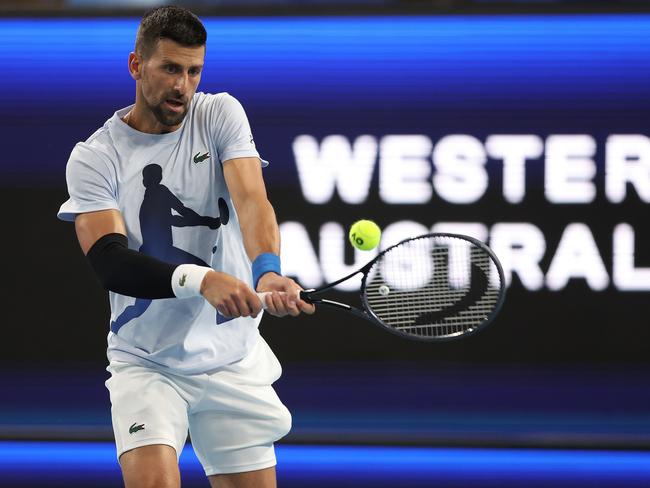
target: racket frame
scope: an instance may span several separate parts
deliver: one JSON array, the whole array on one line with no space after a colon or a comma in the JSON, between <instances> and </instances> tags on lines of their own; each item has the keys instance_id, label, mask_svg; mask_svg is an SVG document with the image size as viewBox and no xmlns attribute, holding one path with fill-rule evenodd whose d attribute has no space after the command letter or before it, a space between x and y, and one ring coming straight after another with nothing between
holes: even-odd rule
<instances>
[{"instance_id":1,"label":"racket frame","mask_svg":"<svg viewBox=\"0 0 650 488\"><path fill-rule=\"evenodd\" d=\"M430 233L405 239L381 251L377 256L360 268L352 273L323 287L301 291L300 296L306 302L317 305L322 305L332 308L342 309L367 320L398 336L418 341L431 342L443 342L473 335L483 329L492 322L500 310L504 302L506 289L504 272L501 264L494 252L483 242L470 236L451 233ZM374 312L368 302L366 292L366 283L369 271L382 256L393 249L410 241L433 237L445 237L464 240L480 248L488 254L495 265L499 278L500 287L498 301L489 315L477 326L455 334L442 337L428 337L409 334L384 323ZM359 294L363 309L347 304L323 298L316 297L360 273L363 273Z\"/></svg>"}]
</instances>

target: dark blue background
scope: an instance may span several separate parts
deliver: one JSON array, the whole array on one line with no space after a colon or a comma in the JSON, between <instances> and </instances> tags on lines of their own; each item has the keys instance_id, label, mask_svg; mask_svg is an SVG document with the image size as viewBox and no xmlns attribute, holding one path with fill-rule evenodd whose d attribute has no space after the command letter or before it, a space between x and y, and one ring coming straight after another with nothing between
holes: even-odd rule
<instances>
[{"instance_id":1,"label":"dark blue background","mask_svg":"<svg viewBox=\"0 0 650 488\"><path fill-rule=\"evenodd\" d=\"M542 263L547 268L566 224L583 221L590 227L611 274L612 228L620 222L630 223L637 232L636 266L650 266L645 205L632 189L623 203L611 204L604 196L604 143L609 134L644 134L650 106L650 14L461 15L431 16L205 18L209 36L201 91L228 91L242 101L248 113L261 154L273 163L264 173L279 220L304 222L316 249L320 225L333 220L345 227L360 217L373 217L382 227L399 220L413 220L428 227L438 221L499 222L530 222L543 230L549 250ZM67 157L74 144L89 137L116 109L132 104L135 86L125 66L139 20L127 18L80 18L72 19L0 19L0 56L4 67L0 82L0 195L7 237L3 243L10 285L3 298L6 321L11 324L11 339L2 345L5 359L103 361L107 315L106 300L78 249L72 226L54 219L58 206L67 198L64 174ZM490 183L487 193L473 205L453 205L434 194L430 202L418 205L391 205L380 200L374 181L368 201L357 205L343 203L336 193L325 205L310 204L302 194L291 144L301 133L320 138L342 133L350 142L367 133L379 140L387 134L423 134L434 143L447 134L468 134L483 142L489 134L537 134L542 140L550 134L590 134L597 143L596 199L592 204L559 205L548 202L543 193L544 160L527 161L526 196L520 204L507 203L501 193L501 161L487 161ZM528 291L515 278L497 324L471 340L435 346L399 341L366 323L339 320L327 310L310 319L296 321L265 319L266 335L284 360L383 360L560 362L647 362L650 333L645 317L646 295L640 292L592 291L581 278L573 280L561 292ZM39 290L38 306L34 306L34 290Z\"/></svg>"},{"instance_id":2,"label":"dark blue background","mask_svg":"<svg viewBox=\"0 0 650 488\"><path fill-rule=\"evenodd\" d=\"M269 177L278 182L293 174L289 143L297 134L344 134L351 138L361 134L414 133L437 137L455 132L481 135L500 133L588 133L599 137L611 133L643 133L649 102L650 68L648 64L650 15L603 15L473 16L302 18L247 18L205 19L209 34L206 63L201 89L209 92L228 91L245 103L260 147L276 167ZM137 19L4 19L0 21L0 57L4 66L0 84L0 128L5 142L0 167L2 181L60 184L67 155L74 142L85 139L117 109L132 103L134 86L125 66L137 26Z\"/></svg>"},{"instance_id":3,"label":"dark blue background","mask_svg":"<svg viewBox=\"0 0 650 488\"><path fill-rule=\"evenodd\" d=\"M650 103L650 15L554 15L205 18L209 36L202 91L228 91L242 101L251 120L258 149L273 163L264 173L280 221L297 220L305 223L315 243L321 223L333 220L345 224L368 215L383 225L408 218L428 226L442 220L493 222L531 222L544 229L549 249L554 249L567 222L587 222L610 269L612 226L627 221L637 229L637 266L650 266L647 208L632 190L623 204L608 203L603 192L604 141L609 134L646 134ZM514 281L497 323L470 340L434 345L401 341L367 323L324 311L311 318L293 320L265 318L262 330L285 366L277 390L294 415L294 427L288 442L411 444L446 446L647 448L650 425L650 339L647 292L592 291L580 280L574 280L561 292L530 292ZM0 344L0 437L4 439L111 439L108 395L103 385L108 314L107 300L81 255L72 226L55 220L55 213L66 194L63 169L73 144L86 138L118 109L132 103L135 87L125 67L139 21L130 18L0 19L0 205L3 210L2 337ZM597 198L589 205L551 205L543 196L543 161L528 163L527 196L520 205L507 204L501 195L499 162L489 161L490 190L476 205L454 206L436 197L424 205L387 205L375 193L361 205L344 204L336 195L327 205L307 204L300 190L291 144L296 136L343 134L351 141L360 135L425 134L434 142L447 134L470 134L482 141L490 134L554 134L591 134L597 142ZM282 446L280 480L288 486L343 486L352 479L359 486L646 486L648 481L647 456L626 452L467 450L356 450ZM43 485L41 465L51 473L51 486L69 486L73 477L85 486L115 486L120 475L107 445L7 444L0 445L7 461L0 469L5 486ZM184 456L181 465L197 487L205 483L194 458ZM376 480L364 470L369 457L391 470Z\"/></svg>"}]
</instances>

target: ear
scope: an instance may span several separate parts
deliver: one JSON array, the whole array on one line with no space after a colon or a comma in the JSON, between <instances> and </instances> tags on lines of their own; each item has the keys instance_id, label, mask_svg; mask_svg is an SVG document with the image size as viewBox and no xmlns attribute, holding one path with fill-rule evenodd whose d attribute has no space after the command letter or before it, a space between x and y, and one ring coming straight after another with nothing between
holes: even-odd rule
<instances>
[{"instance_id":1,"label":"ear","mask_svg":"<svg viewBox=\"0 0 650 488\"><path fill-rule=\"evenodd\" d=\"M129 72L132 78L137 81L141 79L142 75L142 69L143 61L141 57L135 52L130 52L128 60L128 66Z\"/></svg>"}]
</instances>

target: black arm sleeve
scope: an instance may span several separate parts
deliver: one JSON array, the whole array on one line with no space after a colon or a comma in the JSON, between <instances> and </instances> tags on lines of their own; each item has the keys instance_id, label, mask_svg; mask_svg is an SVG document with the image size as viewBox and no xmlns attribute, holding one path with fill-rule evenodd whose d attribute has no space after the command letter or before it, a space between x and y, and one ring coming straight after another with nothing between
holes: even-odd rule
<instances>
[{"instance_id":1,"label":"black arm sleeve","mask_svg":"<svg viewBox=\"0 0 650 488\"><path fill-rule=\"evenodd\" d=\"M91 248L87 254L87 258L104 288L113 292L132 297L154 299L175 297L171 284L172 274L177 266L166 263L154 258L128 248L128 241L126 236L118 233L112 233L101 237Z\"/></svg>"}]
</instances>

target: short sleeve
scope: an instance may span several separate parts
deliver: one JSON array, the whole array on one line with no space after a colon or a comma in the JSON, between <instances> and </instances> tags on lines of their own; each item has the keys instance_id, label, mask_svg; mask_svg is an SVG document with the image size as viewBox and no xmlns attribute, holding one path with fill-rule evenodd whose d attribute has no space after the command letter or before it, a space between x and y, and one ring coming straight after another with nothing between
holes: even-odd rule
<instances>
[{"instance_id":1,"label":"short sleeve","mask_svg":"<svg viewBox=\"0 0 650 488\"><path fill-rule=\"evenodd\" d=\"M227 93L223 93L218 97L214 136L216 147L222 162L235 158L248 157L255 157L259 158L263 166L269 165L267 161L261 159L255 145L249 122L243 107L237 99Z\"/></svg>"},{"instance_id":2,"label":"short sleeve","mask_svg":"<svg viewBox=\"0 0 650 488\"><path fill-rule=\"evenodd\" d=\"M72 152L66 167L66 176L69 198L60 208L57 215L59 219L73 222L77 214L88 212L112 209L119 209L114 181L108 166L95 152L86 145L82 143L76 146Z\"/></svg>"}]
</instances>

